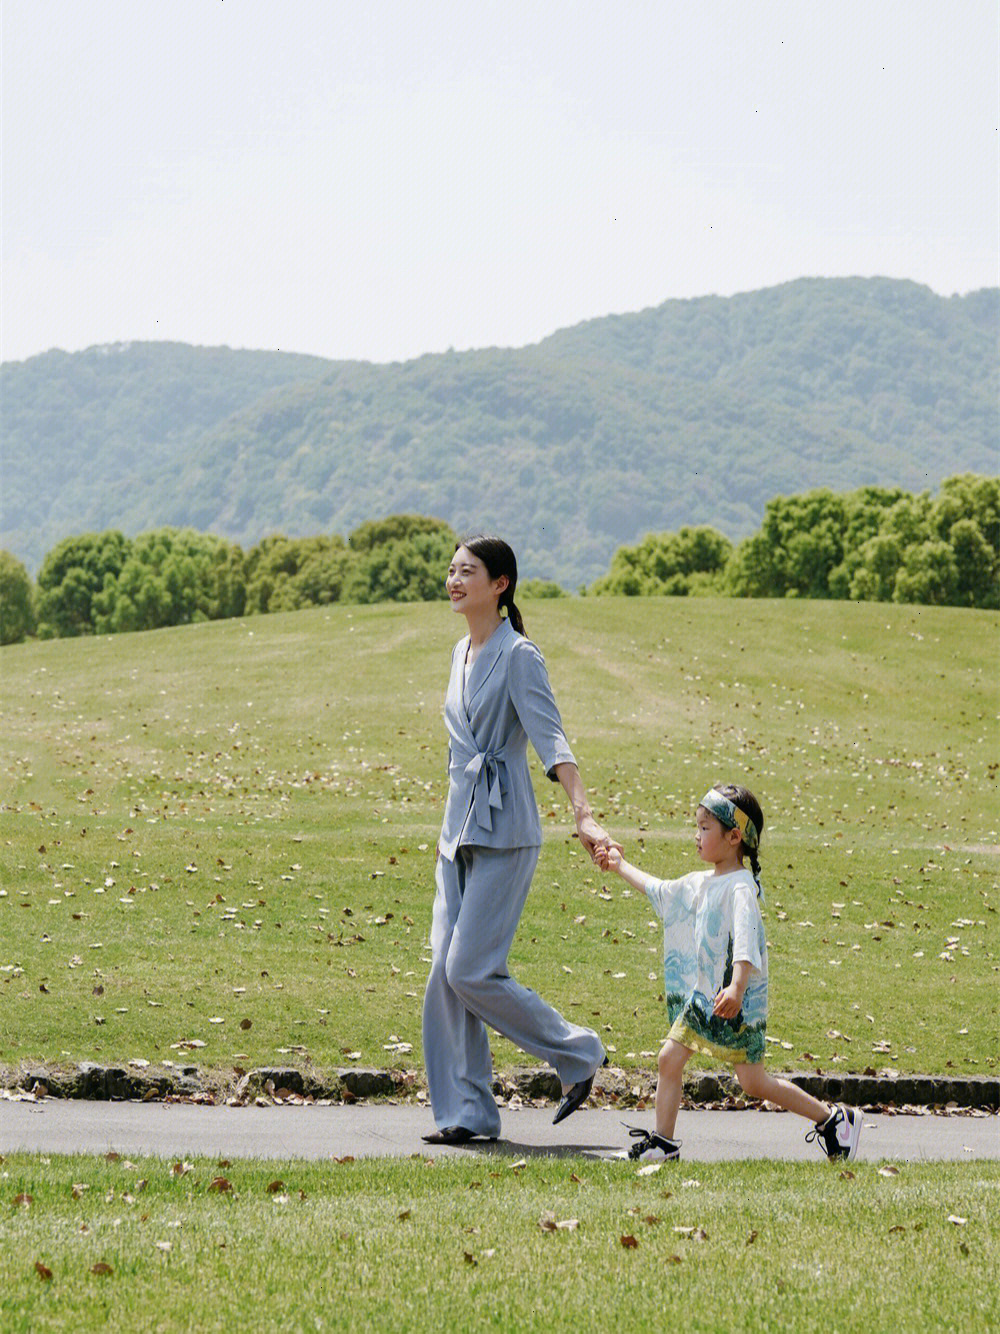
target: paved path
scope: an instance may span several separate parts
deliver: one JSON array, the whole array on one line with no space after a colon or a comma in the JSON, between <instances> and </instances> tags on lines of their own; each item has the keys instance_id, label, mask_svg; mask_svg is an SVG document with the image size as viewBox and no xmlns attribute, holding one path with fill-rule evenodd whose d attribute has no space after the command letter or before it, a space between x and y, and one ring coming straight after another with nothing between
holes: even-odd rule
<instances>
[{"instance_id":1,"label":"paved path","mask_svg":"<svg viewBox=\"0 0 1000 1334\"><path fill-rule=\"evenodd\" d=\"M129 1156L323 1159L342 1156L369 1157L482 1153L486 1151L515 1156L610 1156L629 1140L621 1120L652 1129L653 1113L582 1109L557 1127L551 1125L552 1108L504 1110L502 1137L497 1143L448 1148L426 1146L420 1137L434 1128L429 1110L418 1106L396 1105L232 1107L130 1102L99 1102L47 1099L40 1102L0 1101L0 1152L103 1153L113 1150ZM804 1142L805 1123L792 1114L756 1111L681 1110L677 1128L685 1160L703 1161L766 1158L793 1160L814 1160L820 1151ZM864 1115L859 1159L905 1161L1000 1159L1000 1117Z\"/></svg>"}]
</instances>

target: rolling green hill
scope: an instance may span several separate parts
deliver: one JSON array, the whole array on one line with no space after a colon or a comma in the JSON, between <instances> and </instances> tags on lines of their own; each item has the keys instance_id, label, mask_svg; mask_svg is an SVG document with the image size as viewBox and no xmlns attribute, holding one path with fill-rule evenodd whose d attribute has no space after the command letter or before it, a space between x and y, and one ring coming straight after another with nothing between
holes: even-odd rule
<instances>
[{"instance_id":1,"label":"rolling green hill","mask_svg":"<svg viewBox=\"0 0 1000 1334\"><path fill-rule=\"evenodd\" d=\"M28 1060L196 1060L208 1067L312 1061L321 1069L345 1064L418 1066L437 835L446 791L442 703L451 646L466 624L442 604L329 607L132 634L25 643L0 650L0 941L0 1068ZM526 627L544 651L565 724L598 817L651 874L678 875L697 868L691 813L712 781L744 781L761 797L766 827L761 849L773 991L768 1026L775 1068L991 1073L997 1058L996 806L984 798L997 775L992 706L998 612L775 599L763 602L654 598L524 601ZM569 1015L599 1027L616 1065L650 1067L663 1030L661 926L641 897L596 872L575 841L567 802L532 760L546 843L512 956L513 973ZM492 1041L498 1070L525 1061L509 1041Z\"/></svg>"},{"instance_id":2,"label":"rolling green hill","mask_svg":"<svg viewBox=\"0 0 1000 1334\"><path fill-rule=\"evenodd\" d=\"M525 349L446 353L388 366L168 344L121 345L74 354L55 352L2 367L3 491L0 543L33 567L58 539L84 530L186 525L251 543L266 533L345 533L365 518L413 511L436 515L458 528L499 528L518 547L524 572L574 585L604 572L615 548L646 533L708 522L735 539L757 526L768 498L821 486L846 489L873 482L926 490L956 472L996 472L998 290L945 299L911 282L881 279L805 279L756 293L670 302L644 312L589 321Z\"/></svg>"}]
</instances>

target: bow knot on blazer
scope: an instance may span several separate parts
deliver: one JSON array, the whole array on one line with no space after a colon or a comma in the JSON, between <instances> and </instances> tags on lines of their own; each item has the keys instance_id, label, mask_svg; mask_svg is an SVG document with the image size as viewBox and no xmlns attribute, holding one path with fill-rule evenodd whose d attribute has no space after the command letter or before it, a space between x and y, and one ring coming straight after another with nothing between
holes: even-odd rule
<instances>
[{"instance_id":1,"label":"bow knot on blazer","mask_svg":"<svg viewBox=\"0 0 1000 1334\"><path fill-rule=\"evenodd\" d=\"M558 764L576 762L564 733L541 653L534 644L519 634L504 620L467 670L468 635L455 646L443 718L449 733L449 789L439 848L440 854L452 861L459 846L507 848L541 845L541 826L527 762L527 743L530 739L551 779Z\"/></svg>"}]
</instances>

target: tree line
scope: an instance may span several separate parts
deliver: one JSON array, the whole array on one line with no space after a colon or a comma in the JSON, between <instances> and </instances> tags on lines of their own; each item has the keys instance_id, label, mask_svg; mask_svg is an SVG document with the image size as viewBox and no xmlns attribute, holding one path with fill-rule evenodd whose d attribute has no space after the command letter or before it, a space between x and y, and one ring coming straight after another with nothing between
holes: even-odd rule
<instances>
[{"instance_id":1,"label":"tree line","mask_svg":"<svg viewBox=\"0 0 1000 1334\"><path fill-rule=\"evenodd\" d=\"M607 574L595 581L587 591L594 595L712 595L767 598L795 597L995 608L1000 606L1000 478L965 474L944 480L938 496L870 485L843 494L821 489L768 501L760 529L737 546L709 527L681 528L678 532L650 535L637 545L618 548Z\"/></svg>"},{"instance_id":2,"label":"tree line","mask_svg":"<svg viewBox=\"0 0 1000 1334\"><path fill-rule=\"evenodd\" d=\"M458 538L447 522L425 516L402 514L361 524L349 536L267 537L245 552L236 543L189 529L162 528L130 538L115 530L65 538L45 556L35 582L14 555L0 551L0 644L17 643L30 636L43 638L116 633L337 603L414 602L444 598L444 574ZM945 480L937 497L870 485L845 494L822 489L769 501L760 530L736 545L715 529L701 525L648 536L640 544L618 548L607 573L580 591L586 595L788 597L898 602L986 608L1000 607L1000 478L966 474ZM518 585L522 596L560 596L564 591L555 583L529 578Z\"/></svg>"}]
</instances>

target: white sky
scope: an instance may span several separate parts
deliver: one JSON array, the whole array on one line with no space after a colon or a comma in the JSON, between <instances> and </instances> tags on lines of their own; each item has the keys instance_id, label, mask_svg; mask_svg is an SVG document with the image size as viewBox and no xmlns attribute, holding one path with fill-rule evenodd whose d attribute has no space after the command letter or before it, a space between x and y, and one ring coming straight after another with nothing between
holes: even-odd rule
<instances>
[{"instance_id":1,"label":"white sky","mask_svg":"<svg viewBox=\"0 0 1000 1334\"><path fill-rule=\"evenodd\" d=\"M751 290L802 276L877 275L911 278L945 295L998 284L998 18L993 0L482 0L2 0L2 359L121 340L173 340L385 361L468 347L523 345L586 318L641 309L671 298Z\"/></svg>"}]
</instances>

